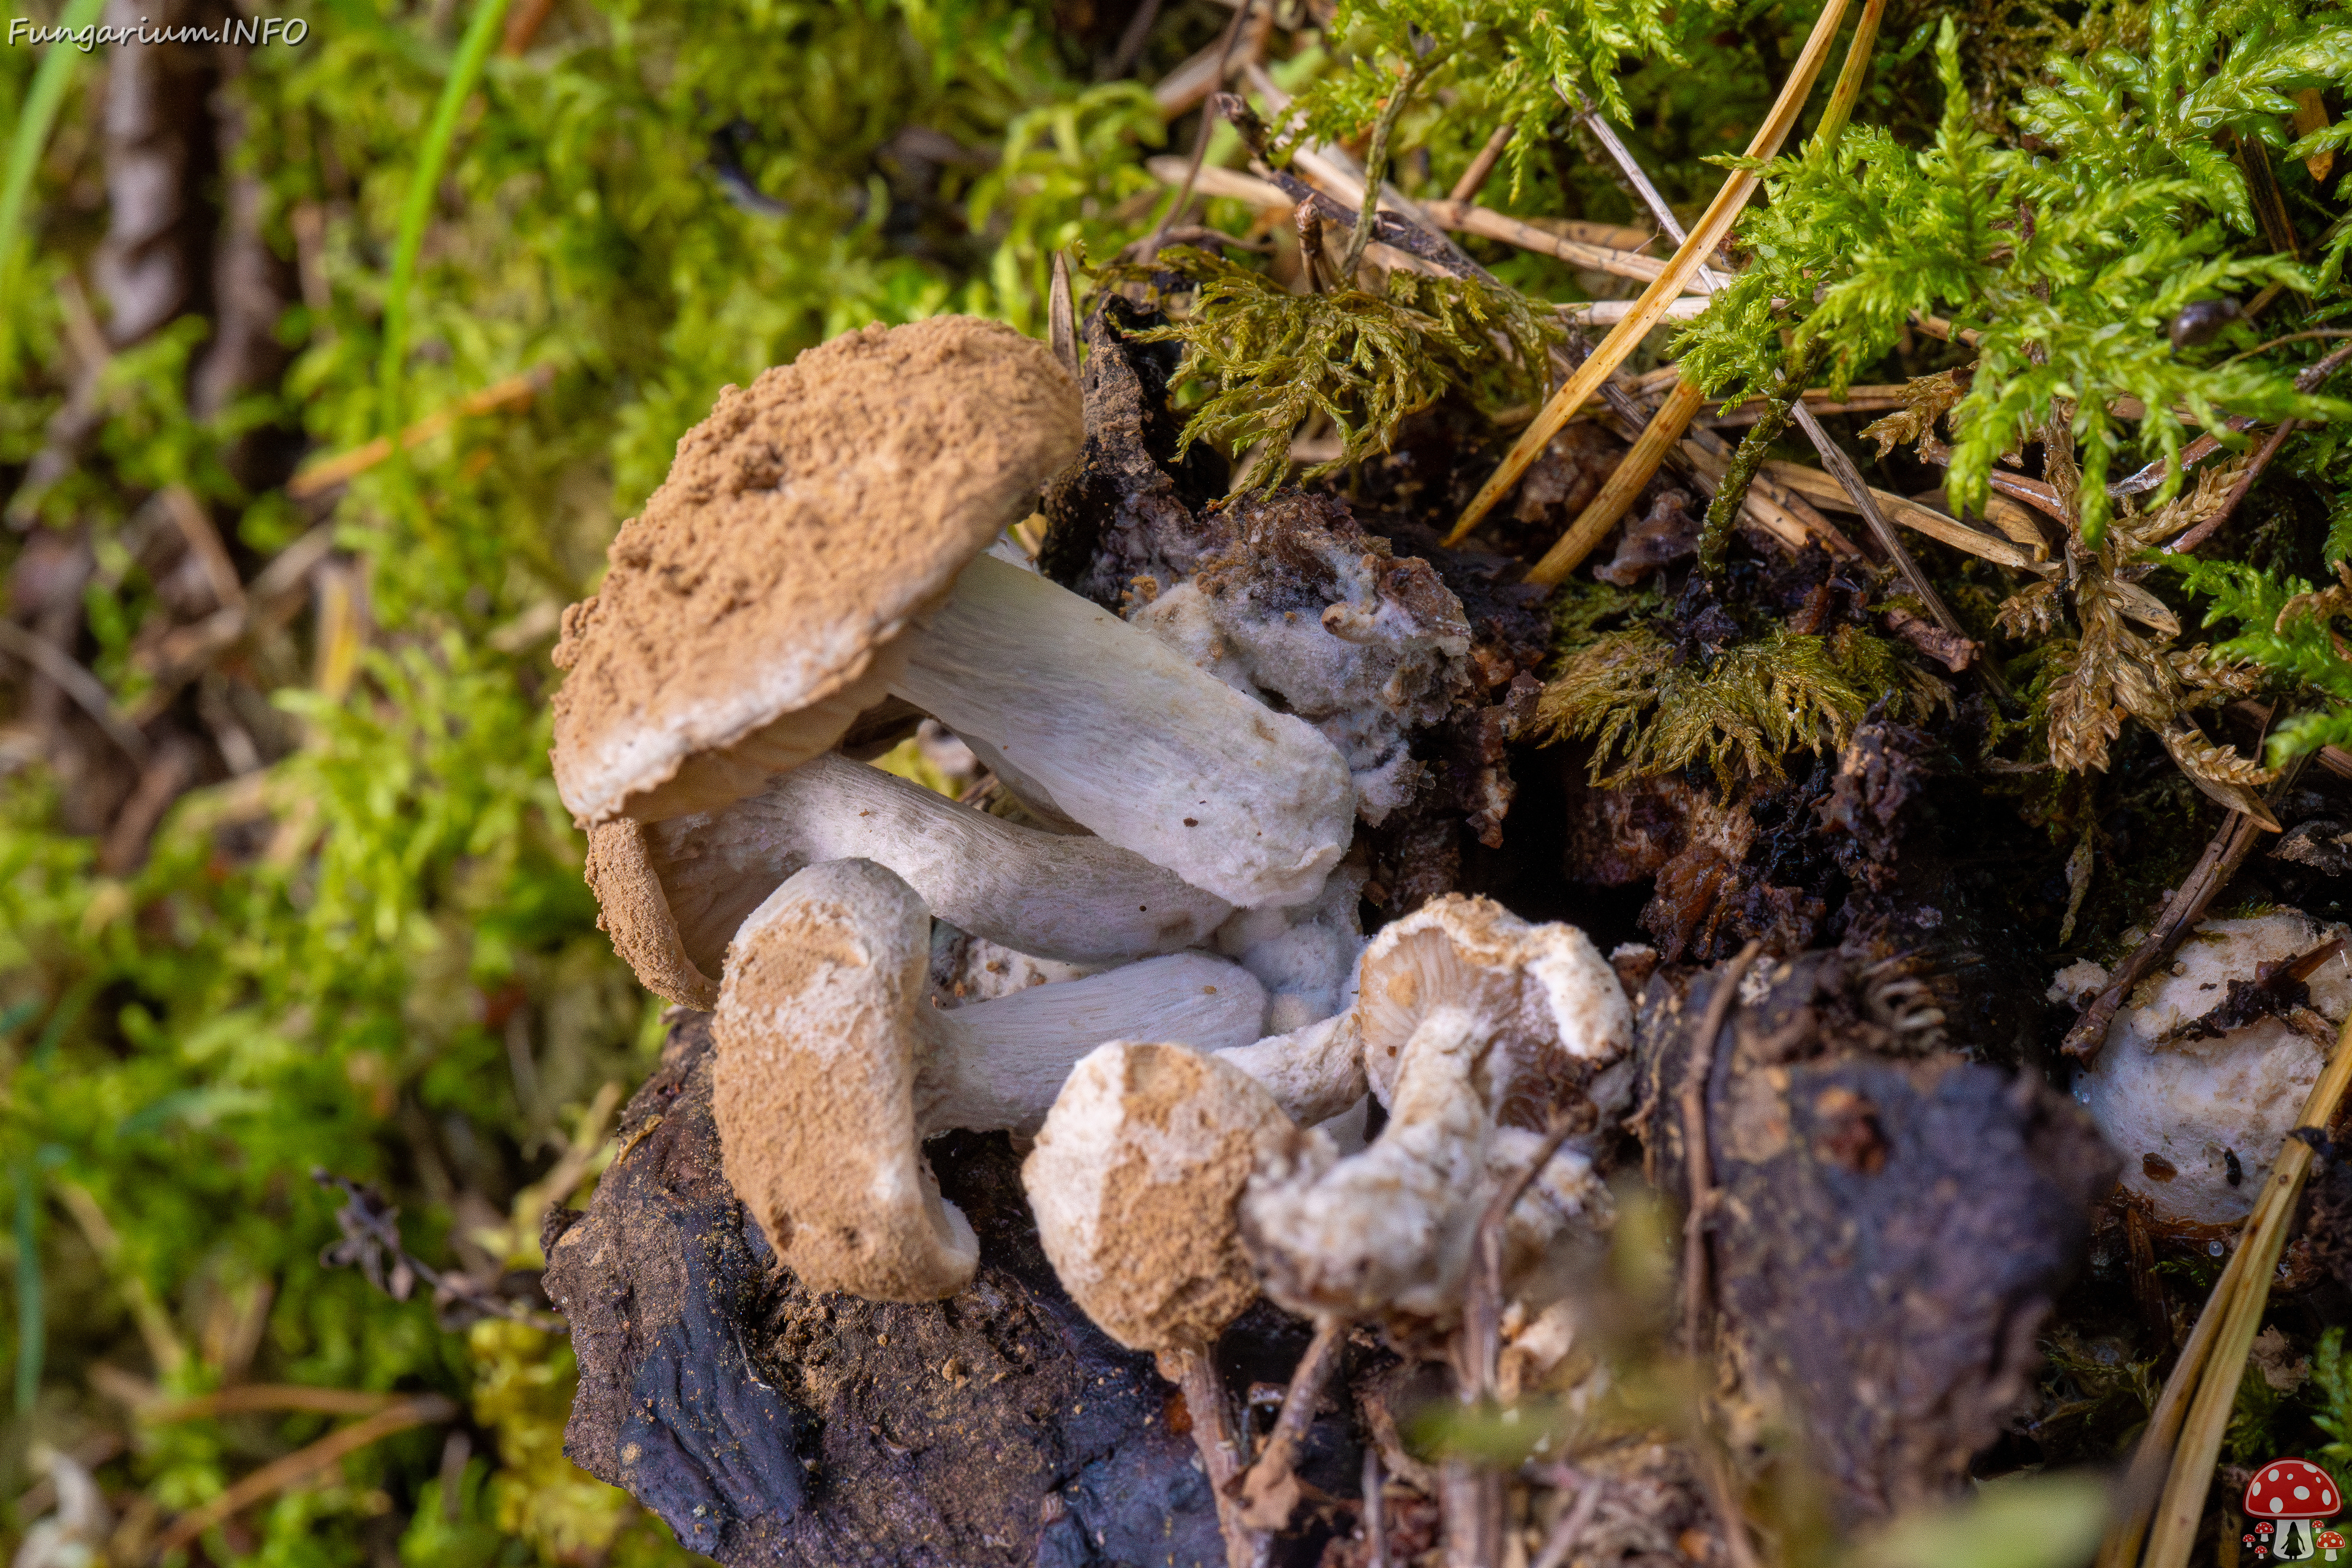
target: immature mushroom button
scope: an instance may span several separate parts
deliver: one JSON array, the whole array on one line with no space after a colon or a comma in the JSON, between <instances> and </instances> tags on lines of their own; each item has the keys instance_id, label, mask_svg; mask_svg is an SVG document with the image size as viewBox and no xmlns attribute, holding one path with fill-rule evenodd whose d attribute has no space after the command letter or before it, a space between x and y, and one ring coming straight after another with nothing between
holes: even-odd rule
<instances>
[{"instance_id":1,"label":"immature mushroom button","mask_svg":"<svg viewBox=\"0 0 2352 1568\"><path fill-rule=\"evenodd\" d=\"M858 710L894 691L1003 758L1077 823L1236 904L1281 904L1310 898L1349 840L1354 798L1344 759L1312 728L1233 691L1142 633L1033 573L980 553L1014 516L1025 495L1077 453L1081 428L1076 384L1045 347L985 321L940 318L840 338L733 392L682 443L670 476L611 548L612 568L597 595L569 611L556 660L572 671L556 700L556 773L564 803L584 825L625 816L646 823L728 804L834 744Z\"/></svg>"},{"instance_id":2,"label":"immature mushroom button","mask_svg":"<svg viewBox=\"0 0 2352 1568\"><path fill-rule=\"evenodd\" d=\"M1252 1038L1265 1008L1263 990L1244 970L1200 954L1177 954L952 1011L933 1009L926 995L931 920L908 884L872 861L848 860L810 867L784 881L742 924L730 951L715 1016L714 1109L728 1179L784 1262L814 1290L843 1290L875 1300L919 1300L954 1294L976 1267L976 1247L963 1216L943 1200L919 1150L922 1138L947 1128L1034 1128L1072 1064L1104 1038L1144 1029L1217 1047Z\"/></svg>"},{"instance_id":3,"label":"immature mushroom button","mask_svg":"<svg viewBox=\"0 0 2352 1568\"><path fill-rule=\"evenodd\" d=\"M620 819L591 828L588 872L615 944L649 989L687 1005L709 1006L727 942L745 917L790 875L810 864L849 858L872 858L907 879L936 918L1020 952L1078 963L1106 963L1188 948L1208 937L1232 906L1132 853L1096 837L1061 836L1022 827L955 803L879 769L828 753L776 778L764 792L725 806L646 826Z\"/></svg>"},{"instance_id":4,"label":"immature mushroom button","mask_svg":"<svg viewBox=\"0 0 2352 1568\"><path fill-rule=\"evenodd\" d=\"M668 477L610 546L610 569L596 595L567 610L554 660L569 673L553 703L558 793L583 826L626 816L646 822L711 808L760 791L771 775L831 749L858 711L881 700L907 651L901 634L942 600L967 563L1016 518L1028 495L1078 454L1083 430L1076 384L1046 348L999 323L940 316L889 331L877 326L841 336L721 395L710 416L683 437Z\"/></svg>"},{"instance_id":5,"label":"immature mushroom button","mask_svg":"<svg viewBox=\"0 0 2352 1568\"><path fill-rule=\"evenodd\" d=\"M1562 925L1529 926L1486 900L1450 895L1385 928L1365 952L1355 1014L1370 1087L1389 1108L1390 1120L1370 1148L1344 1159L1319 1135L1301 1137L1254 1184L1243 1205L1244 1243L1275 1299L1300 1312L1392 1313L1434 1318L1452 1310L1467 1261L1475 1209L1491 1175L1532 1152L1536 1131L1631 1044L1631 1011L1612 972L1580 931ZM1605 1199L1581 1156L1565 1155L1549 1164L1531 1194L1549 1214L1532 1222L1538 1236L1598 1208Z\"/></svg>"}]
</instances>

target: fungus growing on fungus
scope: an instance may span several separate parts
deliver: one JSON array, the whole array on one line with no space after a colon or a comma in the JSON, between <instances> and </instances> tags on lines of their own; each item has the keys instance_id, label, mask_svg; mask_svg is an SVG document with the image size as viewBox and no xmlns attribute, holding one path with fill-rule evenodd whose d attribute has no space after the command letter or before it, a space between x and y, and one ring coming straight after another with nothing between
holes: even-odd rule
<instances>
[{"instance_id":1,"label":"fungus growing on fungus","mask_svg":"<svg viewBox=\"0 0 2352 1568\"><path fill-rule=\"evenodd\" d=\"M1235 1507L1230 1486L1244 1460L1210 1347L1258 1293L1258 1282L1238 1241L1237 1205L1250 1176L1295 1130L1272 1096L1248 1075L1225 1062L1174 1045L1115 1041L1097 1047L1074 1068L1022 1170L1044 1250L1070 1296L1108 1335L1130 1349L1156 1352L1162 1374L1181 1388L1221 1517L1230 1519Z\"/></svg>"},{"instance_id":2,"label":"fungus growing on fungus","mask_svg":"<svg viewBox=\"0 0 2352 1568\"><path fill-rule=\"evenodd\" d=\"M2211 1225L2236 1224L2250 1212L2352 1005L2352 962L2344 952L2317 952L2346 928L2322 925L2296 910L2280 910L2258 917L2206 921L2181 944L2172 974L2156 976L2133 994L2137 1005L2117 1013L2095 1063L2078 1077L2074 1093L2124 1159L2124 1184L2152 1202L2160 1218ZM2063 971L2051 989L2053 998L2097 990L2106 974L2087 962ZM2308 973L2294 980L2284 972L2307 955L2315 960Z\"/></svg>"},{"instance_id":3,"label":"fungus growing on fungus","mask_svg":"<svg viewBox=\"0 0 2352 1568\"><path fill-rule=\"evenodd\" d=\"M610 547L611 568L597 594L566 612L555 661L570 673L555 699L555 767L560 795L580 823L656 822L738 802L836 743L858 711L895 692L999 759L1070 819L1236 905L1286 904L1311 899L1349 841L1355 807L1346 763L1320 733L1234 691L1143 633L1034 574L982 553L1081 445L1076 384L1046 347L994 322L942 317L844 335L721 396L710 416L684 437L668 478Z\"/></svg>"},{"instance_id":4,"label":"fungus growing on fungus","mask_svg":"<svg viewBox=\"0 0 2352 1568\"><path fill-rule=\"evenodd\" d=\"M1227 549L1202 560L1196 573L1131 612L1130 622L1183 652L1200 667L1255 698L1268 693L1322 732L1349 761L1363 819L1375 826L1415 796L1425 764L1412 756L1412 735L1443 720L1470 684L1471 628L1460 601L1425 560L1395 558L1387 541L1367 534L1336 497L1296 493L1238 502L1230 513L1238 535Z\"/></svg>"},{"instance_id":5,"label":"fungus growing on fungus","mask_svg":"<svg viewBox=\"0 0 2352 1568\"><path fill-rule=\"evenodd\" d=\"M1341 1158L1326 1134L1311 1131L1288 1140L1278 1159L1254 1182L1243 1204L1245 1245L1272 1297L1297 1312L1359 1315L1392 1312L1439 1320L1455 1310L1486 1178L1525 1169L1549 1119L1576 1106L1601 1068L1625 1054L1632 1042L1632 1011L1614 973L1580 930L1561 924L1529 926L1486 900L1449 895L1386 927L1365 951L1354 1017L1371 1088L1391 1113L1379 1137L1362 1152ZM1507 1268L1540 1254L1569 1225L1605 1211L1606 1196L1582 1155L1563 1150L1513 1212L1505 1232Z\"/></svg>"},{"instance_id":6,"label":"fungus growing on fungus","mask_svg":"<svg viewBox=\"0 0 2352 1568\"><path fill-rule=\"evenodd\" d=\"M925 1136L951 1128L1033 1130L1042 1122L1072 1063L1104 1039L1144 1032L1212 1049L1253 1039L1264 1013L1264 990L1244 969L1201 954L1176 954L949 1011L927 1004L931 920L913 890L884 867L852 859L808 868L785 881L742 923L730 948L715 1014L714 1109L728 1180L784 1262L812 1291L842 1290L874 1300L922 1300L955 1293L976 1267L976 1241L960 1212L943 1201L920 1150Z\"/></svg>"},{"instance_id":7,"label":"fungus growing on fungus","mask_svg":"<svg viewBox=\"0 0 2352 1568\"><path fill-rule=\"evenodd\" d=\"M744 917L789 876L813 863L862 858L887 866L913 888L937 919L1024 954L1079 963L1109 962L1180 950L1207 940L1232 906L1134 854L1094 837L1056 835L1018 826L956 804L894 774L835 755L824 755L776 778L761 793L727 805L646 825L621 818L591 828L587 871L614 944L647 987L681 1005L709 1007L726 945Z\"/></svg>"}]
</instances>

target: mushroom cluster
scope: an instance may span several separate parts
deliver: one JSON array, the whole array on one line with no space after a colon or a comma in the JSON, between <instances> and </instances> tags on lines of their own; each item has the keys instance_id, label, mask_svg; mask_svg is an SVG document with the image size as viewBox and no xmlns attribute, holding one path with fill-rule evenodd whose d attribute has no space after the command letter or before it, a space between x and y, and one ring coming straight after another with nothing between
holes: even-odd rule
<instances>
[{"instance_id":1,"label":"mushroom cluster","mask_svg":"<svg viewBox=\"0 0 2352 1568\"><path fill-rule=\"evenodd\" d=\"M1120 1344L1154 1351L1190 1395L1223 1511L1242 1494L1207 1346L1260 1291L1329 1327L1367 1318L1447 1326L1458 1309L1479 1214L1507 1187L1501 1254L1522 1318L1545 1307L1535 1279L1563 1234L1606 1225L1606 1193L1563 1132L1611 1096L1633 1024L1618 977L1580 932L1451 895L1363 940L1361 857L1346 859L1358 815L1376 823L1412 776L1405 734L1462 682L1467 627L1423 563L1324 533L1301 545L1289 588L1240 548L1129 622L991 550L1081 442L1077 387L1050 351L998 324L950 316L840 337L719 398L641 515L621 529L600 592L565 615L552 759L560 795L589 836L587 872L610 937L647 988L712 1015L714 1110L728 1182L782 1261L809 1289L908 1302L954 1295L979 1265L976 1236L926 1164L924 1140L952 1128L1035 1136L1023 1174L1045 1248L1073 1300ZM1010 797L1003 816L953 801L858 760L843 742L928 716L963 742ZM1388 1117L1365 1144L1368 1094Z\"/></svg>"}]
</instances>

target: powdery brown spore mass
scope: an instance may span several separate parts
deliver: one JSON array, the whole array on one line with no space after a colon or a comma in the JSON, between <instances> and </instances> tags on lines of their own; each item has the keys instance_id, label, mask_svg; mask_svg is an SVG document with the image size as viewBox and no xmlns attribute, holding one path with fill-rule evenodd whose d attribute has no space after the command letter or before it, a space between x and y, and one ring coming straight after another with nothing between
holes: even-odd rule
<instances>
[{"instance_id":1,"label":"powdery brown spore mass","mask_svg":"<svg viewBox=\"0 0 2352 1568\"><path fill-rule=\"evenodd\" d=\"M555 757L565 803L583 821L607 820L673 777L693 757L736 745L787 716L845 693L871 670L877 650L940 601L965 563L997 536L1024 497L1076 455L1082 438L1076 384L1046 348L996 322L945 316L895 329L871 327L834 340L721 395L710 416L683 438L668 477L609 548L610 571L597 594L567 611L555 661L570 673L554 699Z\"/></svg>"}]
</instances>

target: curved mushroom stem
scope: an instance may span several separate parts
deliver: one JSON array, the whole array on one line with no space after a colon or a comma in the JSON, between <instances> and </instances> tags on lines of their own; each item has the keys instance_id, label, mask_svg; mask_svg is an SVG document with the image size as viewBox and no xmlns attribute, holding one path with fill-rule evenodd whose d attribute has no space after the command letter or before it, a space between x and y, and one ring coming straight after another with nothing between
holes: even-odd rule
<instances>
[{"instance_id":1,"label":"curved mushroom stem","mask_svg":"<svg viewBox=\"0 0 2352 1568\"><path fill-rule=\"evenodd\" d=\"M917 1016L927 1042L916 1081L917 1121L923 1137L952 1128L1033 1133L1043 1124L1076 1062L1108 1039L1145 1039L1186 1045L1207 1055L1256 1036L1265 1007L1265 991L1253 975L1237 965L1193 952L1138 962L1097 975L1034 988L1008 997Z\"/></svg>"},{"instance_id":2,"label":"curved mushroom stem","mask_svg":"<svg viewBox=\"0 0 2352 1568\"><path fill-rule=\"evenodd\" d=\"M1237 1494L1244 1466L1244 1447L1234 1424L1229 1394L1214 1364L1212 1346L1197 1342L1185 1342L1156 1353L1160 1376L1178 1385L1182 1394L1194 1440L1204 1463L1226 1548L1228 1568L1260 1568L1262 1536L1243 1522L1243 1505Z\"/></svg>"},{"instance_id":3,"label":"curved mushroom stem","mask_svg":"<svg viewBox=\"0 0 2352 1568\"><path fill-rule=\"evenodd\" d=\"M1351 838L1355 801L1347 763L1327 739L1298 718L1275 713L1196 668L1180 654L1070 591L995 558L982 555L962 571L948 605L924 628L907 634L908 665L891 688L962 736L985 743L1050 795L1061 811L1108 840L1239 906L1287 905L1314 898Z\"/></svg>"},{"instance_id":4,"label":"curved mushroom stem","mask_svg":"<svg viewBox=\"0 0 2352 1568\"><path fill-rule=\"evenodd\" d=\"M1014 825L965 807L879 769L827 754L772 780L766 791L713 811L679 816L646 826L623 818L591 828L587 874L615 945L648 989L686 1005L710 1006L727 943L748 915L785 879L810 864L870 858L905 879L939 919L1024 953L1079 963L1114 962L1189 947L1209 937L1232 906L1136 855L1092 837L1066 837Z\"/></svg>"},{"instance_id":5,"label":"curved mushroom stem","mask_svg":"<svg viewBox=\"0 0 2352 1568\"><path fill-rule=\"evenodd\" d=\"M1276 1299L1326 1311L1369 1314L1395 1308L1433 1315L1444 1311L1467 1263L1470 1237L1465 1213L1483 1175L1494 1119L1475 1079L1487 1033L1471 1009L1445 1005L1430 1010L1402 1049L1386 1128L1365 1152L1339 1161L1328 1142L1307 1142L1290 1171L1257 1184L1244 1203L1248 1246Z\"/></svg>"},{"instance_id":6,"label":"curved mushroom stem","mask_svg":"<svg viewBox=\"0 0 2352 1568\"><path fill-rule=\"evenodd\" d=\"M1213 1055L1249 1074L1265 1087L1290 1119L1302 1127L1311 1127L1343 1114L1365 1097L1369 1086L1354 1016L1351 1010L1290 1032L1214 1050Z\"/></svg>"}]
</instances>

